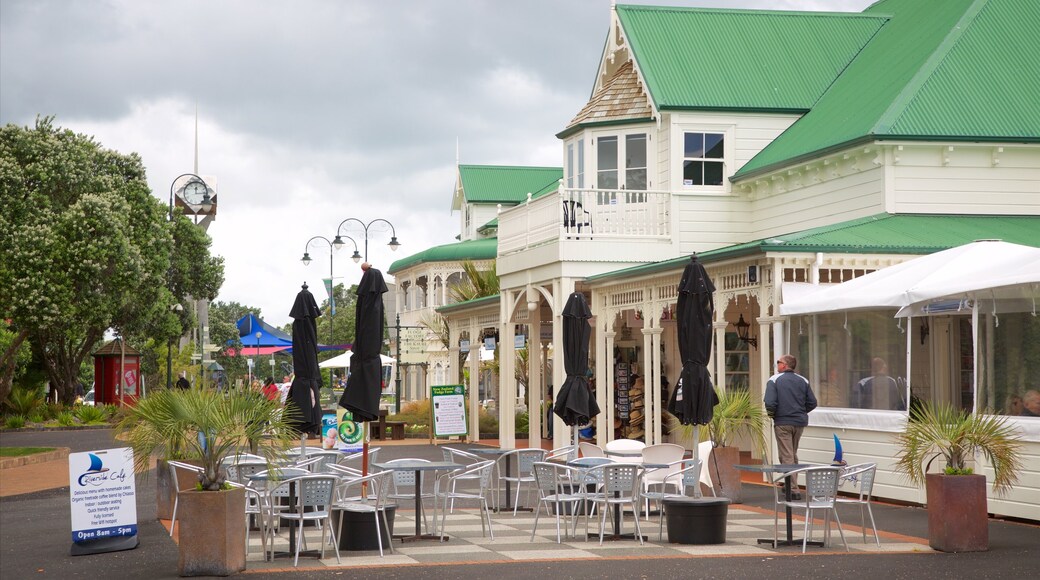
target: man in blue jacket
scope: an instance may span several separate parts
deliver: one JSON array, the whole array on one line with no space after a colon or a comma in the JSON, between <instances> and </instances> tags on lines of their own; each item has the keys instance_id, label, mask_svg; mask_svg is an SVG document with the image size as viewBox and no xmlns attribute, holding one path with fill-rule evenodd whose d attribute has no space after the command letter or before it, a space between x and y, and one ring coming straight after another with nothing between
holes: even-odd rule
<instances>
[{"instance_id":1,"label":"man in blue jacket","mask_svg":"<svg viewBox=\"0 0 1040 580\"><path fill-rule=\"evenodd\" d=\"M794 356L785 353L776 361L778 372L768 379L764 399L764 404L768 414L773 420L779 455L780 464L798 464L797 454L800 437L808 423L808 413L817 407L817 401L806 378L795 373L797 361Z\"/></svg>"}]
</instances>

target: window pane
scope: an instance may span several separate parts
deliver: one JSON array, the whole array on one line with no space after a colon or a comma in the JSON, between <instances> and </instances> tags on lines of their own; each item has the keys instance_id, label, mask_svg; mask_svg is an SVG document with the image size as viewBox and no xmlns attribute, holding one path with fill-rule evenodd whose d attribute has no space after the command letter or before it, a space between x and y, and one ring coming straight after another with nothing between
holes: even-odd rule
<instances>
[{"instance_id":1,"label":"window pane","mask_svg":"<svg viewBox=\"0 0 1040 580\"><path fill-rule=\"evenodd\" d=\"M642 191L647 189L647 173L646 169L634 169L626 171L626 189L631 190L637 190Z\"/></svg>"},{"instance_id":2,"label":"window pane","mask_svg":"<svg viewBox=\"0 0 1040 580\"><path fill-rule=\"evenodd\" d=\"M584 139L578 140L577 163L576 171L577 175L577 188L584 188Z\"/></svg>"},{"instance_id":3,"label":"window pane","mask_svg":"<svg viewBox=\"0 0 1040 580\"><path fill-rule=\"evenodd\" d=\"M689 158L704 158L704 133L691 133L689 132L684 134L684 157Z\"/></svg>"},{"instance_id":4,"label":"window pane","mask_svg":"<svg viewBox=\"0 0 1040 580\"><path fill-rule=\"evenodd\" d=\"M978 364L979 389L978 398L979 411L1007 415L1029 416L1040 415L1040 394L1036 379L1040 374L1040 319L1028 313L999 313L999 326L992 314L980 314L979 342L981 346ZM1027 410L1030 405L1035 410Z\"/></svg>"},{"instance_id":5,"label":"window pane","mask_svg":"<svg viewBox=\"0 0 1040 580\"><path fill-rule=\"evenodd\" d=\"M704 185L722 185L723 181L723 164L718 162L704 162Z\"/></svg>"},{"instance_id":6,"label":"window pane","mask_svg":"<svg viewBox=\"0 0 1040 580\"><path fill-rule=\"evenodd\" d=\"M699 161L684 161L683 182L684 185L703 185L703 167L704 163Z\"/></svg>"},{"instance_id":7,"label":"window pane","mask_svg":"<svg viewBox=\"0 0 1040 580\"><path fill-rule=\"evenodd\" d=\"M618 169L618 146L617 137L602 137L598 139L597 164L599 170Z\"/></svg>"},{"instance_id":8,"label":"window pane","mask_svg":"<svg viewBox=\"0 0 1040 580\"><path fill-rule=\"evenodd\" d=\"M704 157L709 158L722 159L724 156L724 143L722 134L705 134L705 152Z\"/></svg>"},{"instance_id":9,"label":"window pane","mask_svg":"<svg viewBox=\"0 0 1040 580\"><path fill-rule=\"evenodd\" d=\"M839 313L817 315L817 334L815 344L799 335L795 356L799 359L796 372L808 378L821 407L862 408L876 410L905 410L907 393L906 374L906 337L897 324L893 310L857 312ZM812 328L811 317L792 319L792 328Z\"/></svg>"},{"instance_id":10,"label":"window pane","mask_svg":"<svg viewBox=\"0 0 1040 580\"><path fill-rule=\"evenodd\" d=\"M599 189L618 189L618 175L616 170L609 170L605 171L599 171L597 175L597 185Z\"/></svg>"},{"instance_id":11,"label":"window pane","mask_svg":"<svg viewBox=\"0 0 1040 580\"><path fill-rule=\"evenodd\" d=\"M626 135L626 168L646 168L647 164L646 136L642 134L638 135Z\"/></svg>"},{"instance_id":12,"label":"window pane","mask_svg":"<svg viewBox=\"0 0 1040 580\"><path fill-rule=\"evenodd\" d=\"M574 160L574 143L567 144L567 187L570 188L574 186L574 175L575 171Z\"/></svg>"}]
</instances>

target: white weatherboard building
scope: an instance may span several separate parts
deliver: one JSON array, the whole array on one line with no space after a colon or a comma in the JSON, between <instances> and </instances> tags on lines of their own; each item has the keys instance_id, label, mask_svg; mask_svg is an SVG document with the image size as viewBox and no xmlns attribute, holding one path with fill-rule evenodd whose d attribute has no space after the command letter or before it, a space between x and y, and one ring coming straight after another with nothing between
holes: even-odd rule
<instances>
[{"instance_id":1,"label":"white weatherboard building","mask_svg":"<svg viewBox=\"0 0 1040 580\"><path fill-rule=\"evenodd\" d=\"M877 496L924 503L924 492L893 472L893 434L901 430L915 401L947 402L977 413L1016 413L1015 398L1040 387L1040 320L1034 315L1040 280L1020 279L1016 299L985 309L983 293L918 304L915 317L895 317L901 305L883 304L787 312L786 304L813 304L813 293L924 256L984 239L1040 248L1040 75L1021 74L1040 63L1040 4L1010 0L885 0L858 14L615 6L591 96L561 132L563 173L553 185L527 185L525 195L478 209L484 200L455 193L464 245L483 233L497 233L495 257L502 290L498 296L435 308L449 320L451 351L465 338L495 333L499 346L499 417L511 417L517 404L514 347L537 344L528 360L527 408L539 409L549 385L563 384L563 364L547 365L548 345L562 343L560 315L569 292L584 291L593 309L592 366L601 414L595 421L597 443L638 436L650 444L671 440L663 408L679 372L674 311L679 274L694 252L716 284L715 352L709 367L719 388L748 389L758 401L779 354L793 353L821 401L800 444L802 460L829 463L836 433L849 460L878 462ZM1004 497L989 497L990 511L1040 521L1040 417L1015 417L1025 448L1025 469L1016 488ZM421 267L405 259L390 268L401 281ZM500 422L502 445L516 441L513 423ZM554 426L555 446L566 444L570 432L559 422ZM870 377L888 376L893 387L873 390ZM541 432L542 413L530 414L531 433ZM631 374L641 374L647 388L634 390ZM981 458L977 470L993 475Z\"/></svg>"}]
</instances>

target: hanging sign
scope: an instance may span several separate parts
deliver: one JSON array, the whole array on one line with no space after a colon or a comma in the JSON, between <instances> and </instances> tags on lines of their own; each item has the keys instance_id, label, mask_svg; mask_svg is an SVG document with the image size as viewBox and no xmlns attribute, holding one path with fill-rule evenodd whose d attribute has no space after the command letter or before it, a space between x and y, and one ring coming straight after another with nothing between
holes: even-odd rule
<instances>
[{"instance_id":1,"label":"hanging sign","mask_svg":"<svg viewBox=\"0 0 1040 580\"><path fill-rule=\"evenodd\" d=\"M434 436L466 435L468 432L465 407L465 390L463 385L433 385L431 389L431 395L434 429Z\"/></svg>"},{"instance_id":2,"label":"hanging sign","mask_svg":"<svg viewBox=\"0 0 1040 580\"><path fill-rule=\"evenodd\" d=\"M130 447L69 454L69 462L72 551L74 555L129 549L137 546L137 525L136 496L133 452Z\"/></svg>"}]
</instances>

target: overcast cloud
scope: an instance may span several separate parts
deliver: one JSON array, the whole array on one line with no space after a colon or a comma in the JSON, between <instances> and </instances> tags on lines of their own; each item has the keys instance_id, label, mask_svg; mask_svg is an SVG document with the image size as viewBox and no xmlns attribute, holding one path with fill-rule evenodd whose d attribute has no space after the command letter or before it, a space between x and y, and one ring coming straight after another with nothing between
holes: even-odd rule
<instances>
[{"instance_id":1,"label":"overcast cloud","mask_svg":"<svg viewBox=\"0 0 1040 580\"><path fill-rule=\"evenodd\" d=\"M57 125L94 136L105 147L142 156L154 194L165 202L174 177L193 170L195 110L198 106L199 174L216 177L220 206L210 230L214 252L226 258L226 281L217 299L260 307L267 322L282 326L302 281L310 283L319 301L325 297L320 278L328 276L328 248L320 240L310 247L315 261L305 268L299 260L310 236L332 237L341 220L383 218L392 222L402 247L394 254L386 248L390 233L371 227L368 258L384 272L394 260L455 239L459 215L450 213L457 144L461 163L560 166L563 152L555 136L581 108L589 96L609 22L610 0L405 0L289 1L0 0L0 124L32 125L37 115L55 115ZM861 11L870 0L810 0L657 1L637 0L629 3L811 10ZM336 281L354 285L362 274L345 250L334 261Z\"/></svg>"}]
</instances>

